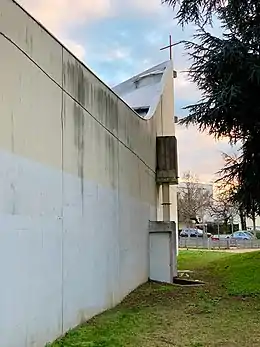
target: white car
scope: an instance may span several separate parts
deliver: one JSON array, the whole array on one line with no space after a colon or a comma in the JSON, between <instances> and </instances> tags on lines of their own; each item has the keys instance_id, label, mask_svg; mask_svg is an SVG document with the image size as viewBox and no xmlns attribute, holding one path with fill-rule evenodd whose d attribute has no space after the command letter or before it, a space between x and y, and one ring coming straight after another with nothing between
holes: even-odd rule
<instances>
[{"instance_id":1,"label":"white car","mask_svg":"<svg viewBox=\"0 0 260 347\"><path fill-rule=\"evenodd\" d=\"M212 241L226 240L227 239L231 238L232 235L226 234L221 234L219 235L212 235L211 237Z\"/></svg>"}]
</instances>

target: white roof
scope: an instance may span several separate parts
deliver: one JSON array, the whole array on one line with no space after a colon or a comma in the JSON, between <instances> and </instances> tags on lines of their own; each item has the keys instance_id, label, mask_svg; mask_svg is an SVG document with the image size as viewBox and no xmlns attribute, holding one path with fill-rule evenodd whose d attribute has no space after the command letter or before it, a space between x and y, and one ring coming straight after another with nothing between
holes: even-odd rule
<instances>
[{"instance_id":1,"label":"white roof","mask_svg":"<svg viewBox=\"0 0 260 347\"><path fill-rule=\"evenodd\" d=\"M166 72L170 69L173 71L172 61L166 61L150 69L143 72L120 84L112 88L114 92L120 96L129 106L139 113L142 117L146 118L150 118L155 110L157 105L160 100L160 97L163 91L164 83L164 76Z\"/></svg>"}]
</instances>

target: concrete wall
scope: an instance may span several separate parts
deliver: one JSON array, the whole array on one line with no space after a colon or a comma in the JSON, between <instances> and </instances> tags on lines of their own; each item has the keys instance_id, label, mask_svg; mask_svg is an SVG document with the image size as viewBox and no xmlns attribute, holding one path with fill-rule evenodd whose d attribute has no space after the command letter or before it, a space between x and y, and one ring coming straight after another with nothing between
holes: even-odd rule
<instances>
[{"instance_id":1,"label":"concrete wall","mask_svg":"<svg viewBox=\"0 0 260 347\"><path fill-rule=\"evenodd\" d=\"M1 275L0 318L0 347L41 347L74 326L121 301L124 296L148 278L148 219L156 220L157 194L155 183L155 141L157 130L157 115L148 121L142 120L85 67L12 0L0 0L0 7L0 178L0 271Z\"/></svg>"}]
</instances>

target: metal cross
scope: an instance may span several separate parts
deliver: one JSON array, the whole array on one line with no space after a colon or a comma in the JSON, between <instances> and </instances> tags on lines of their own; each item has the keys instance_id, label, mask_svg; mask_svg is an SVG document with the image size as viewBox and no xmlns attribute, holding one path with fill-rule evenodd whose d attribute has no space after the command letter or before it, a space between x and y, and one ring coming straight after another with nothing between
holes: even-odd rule
<instances>
[{"instance_id":1,"label":"metal cross","mask_svg":"<svg viewBox=\"0 0 260 347\"><path fill-rule=\"evenodd\" d=\"M169 45L164 47L160 49L161 51L169 48L170 54L170 60L172 60L172 54L173 56L172 52L172 48L175 44L172 43L172 37L173 36L169 35Z\"/></svg>"}]
</instances>

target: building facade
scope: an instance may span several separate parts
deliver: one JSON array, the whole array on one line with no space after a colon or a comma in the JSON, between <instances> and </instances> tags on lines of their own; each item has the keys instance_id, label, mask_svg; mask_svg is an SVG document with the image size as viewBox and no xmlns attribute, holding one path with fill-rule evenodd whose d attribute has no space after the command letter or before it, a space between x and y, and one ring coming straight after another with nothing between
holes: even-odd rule
<instances>
[{"instance_id":1,"label":"building facade","mask_svg":"<svg viewBox=\"0 0 260 347\"><path fill-rule=\"evenodd\" d=\"M149 278L149 221L158 219L161 203L156 182L156 139L158 135L174 134L173 111L173 71L172 62L166 62L155 68L158 72L154 81L158 91L148 109L145 116L125 99L119 90L112 90L105 84L13 0L1 0L0 5L0 76L0 165L0 250L1 284L0 347L42 347L75 326L99 313L116 305L130 292ZM174 197L172 207L172 219L176 217L177 205Z\"/></svg>"}]
</instances>

